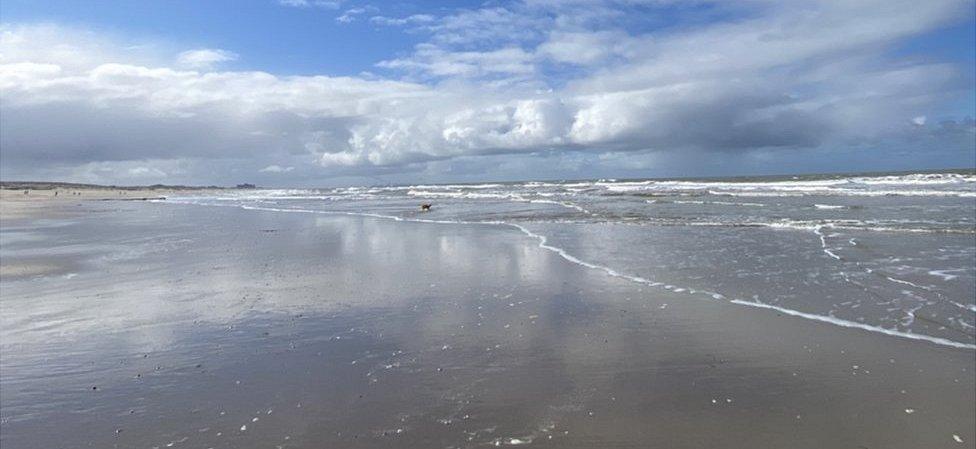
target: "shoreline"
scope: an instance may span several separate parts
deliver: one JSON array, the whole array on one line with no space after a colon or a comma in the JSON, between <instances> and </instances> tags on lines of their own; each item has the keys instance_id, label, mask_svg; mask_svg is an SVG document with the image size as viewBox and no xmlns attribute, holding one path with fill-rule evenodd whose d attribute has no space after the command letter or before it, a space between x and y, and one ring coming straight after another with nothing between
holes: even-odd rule
<instances>
[{"instance_id":1,"label":"shoreline","mask_svg":"<svg viewBox=\"0 0 976 449\"><path fill-rule=\"evenodd\" d=\"M971 351L832 326L719 301L689 301L685 294L642 286L575 263L514 228L498 226L431 226L425 222L345 215L292 213L147 202L92 202L68 220L51 216L4 230L4 260L76 260L69 277L57 275L3 280L0 314L4 447L35 447L75 440L79 445L245 447L424 447L515 445L573 448L604 447L969 447L976 442L974 395L976 366Z\"/></svg>"}]
</instances>

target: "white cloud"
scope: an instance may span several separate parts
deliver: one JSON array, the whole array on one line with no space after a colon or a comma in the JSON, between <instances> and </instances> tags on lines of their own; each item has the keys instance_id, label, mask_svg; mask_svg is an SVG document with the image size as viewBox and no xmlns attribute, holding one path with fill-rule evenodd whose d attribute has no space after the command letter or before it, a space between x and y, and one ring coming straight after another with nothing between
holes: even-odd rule
<instances>
[{"instance_id":1,"label":"white cloud","mask_svg":"<svg viewBox=\"0 0 976 449\"><path fill-rule=\"evenodd\" d=\"M907 118L924 111L937 111L944 101L973 90L965 72L953 64L901 59L885 51L906 39L966 18L968 3L948 0L919 3L906 1L862 2L749 3L745 18L637 34L606 20L614 11L574 2L533 2L510 8L488 7L404 25L429 37L409 53L377 63L387 77L280 76L266 72L218 70L217 65L237 57L227 50L201 49L183 53L175 63L162 52L89 31L51 26L5 26L0 29L0 143L4 150L4 170L32 170L43 164L65 167L112 166L97 176L136 174L140 167L155 167L173 179L181 179L172 164L191 177L195 164L219 163L250 174L305 173L309 163L328 168L329 173L381 173L418 169L416 164L457 159L471 165L473 156L543 152L566 155L566 167L579 166L579 150L614 156L587 160L641 168L641 161L623 154L648 154L646 150L724 154L762 149L858 145L904 136ZM165 161L169 166L146 164L146 160ZM972 121L959 123L958 128L972 128Z\"/></svg>"},{"instance_id":2,"label":"white cloud","mask_svg":"<svg viewBox=\"0 0 976 449\"><path fill-rule=\"evenodd\" d=\"M208 70L213 68L220 63L237 60L238 56L236 53L220 49L208 49L204 48L185 51L181 53L177 57L177 63L179 66L193 69L204 69Z\"/></svg>"},{"instance_id":3,"label":"white cloud","mask_svg":"<svg viewBox=\"0 0 976 449\"><path fill-rule=\"evenodd\" d=\"M393 18L382 16L374 16L370 18L370 22L378 25L397 26L420 24L433 22L436 18L434 16L426 14L416 14L405 17L399 18Z\"/></svg>"},{"instance_id":4,"label":"white cloud","mask_svg":"<svg viewBox=\"0 0 976 449\"><path fill-rule=\"evenodd\" d=\"M338 16L335 20L340 23L346 24L351 23L355 21L361 16L365 15L366 13L379 11L377 10L379 9L371 5L364 5L364 6L347 9L342 15Z\"/></svg>"},{"instance_id":5,"label":"white cloud","mask_svg":"<svg viewBox=\"0 0 976 449\"><path fill-rule=\"evenodd\" d=\"M340 23L350 23L354 21L357 15L361 14L365 11L360 8L355 8L346 11L341 15L335 18L335 20Z\"/></svg>"},{"instance_id":6,"label":"white cloud","mask_svg":"<svg viewBox=\"0 0 976 449\"><path fill-rule=\"evenodd\" d=\"M413 55L407 58L379 62L377 66L382 68L402 70L409 72L436 77L479 77L503 75L525 76L533 73L536 69L533 56L517 46L482 52L474 51L456 52L446 51L438 47L428 44L420 44Z\"/></svg>"},{"instance_id":7,"label":"white cloud","mask_svg":"<svg viewBox=\"0 0 976 449\"><path fill-rule=\"evenodd\" d=\"M185 161L150 159L122 161L109 161L89 162L68 168L58 167L46 168L38 172L39 179L68 179L80 182L103 184L135 184L142 185L158 183L170 183L174 176L181 176L186 174L187 163Z\"/></svg>"},{"instance_id":8,"label":"white cloud","mask_svg":"<svg viewBox=\"0 0 976 449\"><path fill-rule=\"evenodd\" d=\"M343 0L278 0L278 3L283 6L302 8L319 7L329 9L337 9L342 6Z\"/></svg>"},{"instance_id":9,"label":"white cloud","mask_svg":"<svg viewBox=\"0 0 976 449\"><path fill-rule=\"evenodd\" d=\"M525 10L517 10L500 7L487 7L473 10L462 10L455 14L446 16L434 23L422 26L421 29L432 33L432 42L441 45L479 45L508 46L516 42L528 41L539 37L551 27L552 21L547 11Z\"/></svg>"},{"instance_id":10,"label":"white cloud","mask_svg":"<svg viewBox=\"0 0 976 449\"><path fill-rule=\"evenodd\" d=\"M269 165L259 170L259 172L264 173L285 173L293 171L295 169L292 166L284 167L277 165Z\"/></svg>"},{"instance_id":11,"label":"white cloud","mask_svg":"<svg viewBox=\"0 0 976 449\"><path fill-rule=\"evenodd\" d=\"M605 62L611 57L620 56L634 52L632 48L634 39L619 31L577 32L556 31L551 33L543 43L537 49L539 54L556 62L577 65L590 65Z\"/></svg>"},{"instance_id":12,"label":"white cloud","mask_svg":"<svg viewBox=\"0 0 976 449\"><path fill-rule=\"evenodd\" d=\"M163 178L167 176L167 174L161 170L157 168L140 166L129 169L127 172L128 176L136 178Z\"/></svg>"}]
</instances>

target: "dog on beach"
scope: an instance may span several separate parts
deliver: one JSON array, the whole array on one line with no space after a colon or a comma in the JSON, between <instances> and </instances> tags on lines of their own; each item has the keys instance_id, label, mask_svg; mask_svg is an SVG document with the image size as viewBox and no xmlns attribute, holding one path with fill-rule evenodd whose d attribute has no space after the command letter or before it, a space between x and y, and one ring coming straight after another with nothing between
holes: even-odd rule
<instances>
[{"instance_id":1,"label":"dog on beach","mask_svg":"<svg viewBox=\"0 0 976 449\"><path fill-rule=\"evenodd\" d=\"M426 212L430 211L432 206L432 204L428 203L423 203L425 204L421 204L421 211Z\"/></svg>"}]
</instances>

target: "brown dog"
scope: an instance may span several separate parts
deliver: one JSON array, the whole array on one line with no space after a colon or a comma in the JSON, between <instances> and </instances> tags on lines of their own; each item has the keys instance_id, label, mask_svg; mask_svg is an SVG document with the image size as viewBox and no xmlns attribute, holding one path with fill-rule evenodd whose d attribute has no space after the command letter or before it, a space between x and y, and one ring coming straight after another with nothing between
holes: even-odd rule
<instances>
[{"instance_id":1,"label":"brown dog","mask_svg":"<svg viewBox=\"0 0 976 449\"><path fill-rule=\"evenodd\" d=\"M425 204L421 204L421 210L425 212L426 212L431 210L432 204L428 203L423 203Z\"/></svg>"}]
</instances>

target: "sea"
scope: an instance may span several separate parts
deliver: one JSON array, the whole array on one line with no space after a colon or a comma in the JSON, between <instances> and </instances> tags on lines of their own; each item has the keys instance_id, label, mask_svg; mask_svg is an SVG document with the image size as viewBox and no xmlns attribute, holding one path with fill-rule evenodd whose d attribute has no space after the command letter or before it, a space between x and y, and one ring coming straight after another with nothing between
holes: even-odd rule
<instances>
[{"instance_id":1,"label":"sea","mask_svg":"<svg viewBox=\"0 0 976 449\"><path fill-rule=\"evenodd\" d=\"M462 184L423 184L304 189L246 189L216 194L166 198L163 202L293 213L361 215L399 221L415 221L447 226L503 226L572 262L631 282L642 291L667 290L693 301L721 301L834 325L954 347L976 348L976 170L915 173L881 173L714 178L536 181ZM429 211L421 210L420 204L432 204Z\"/></svg>"}]
</instances>

